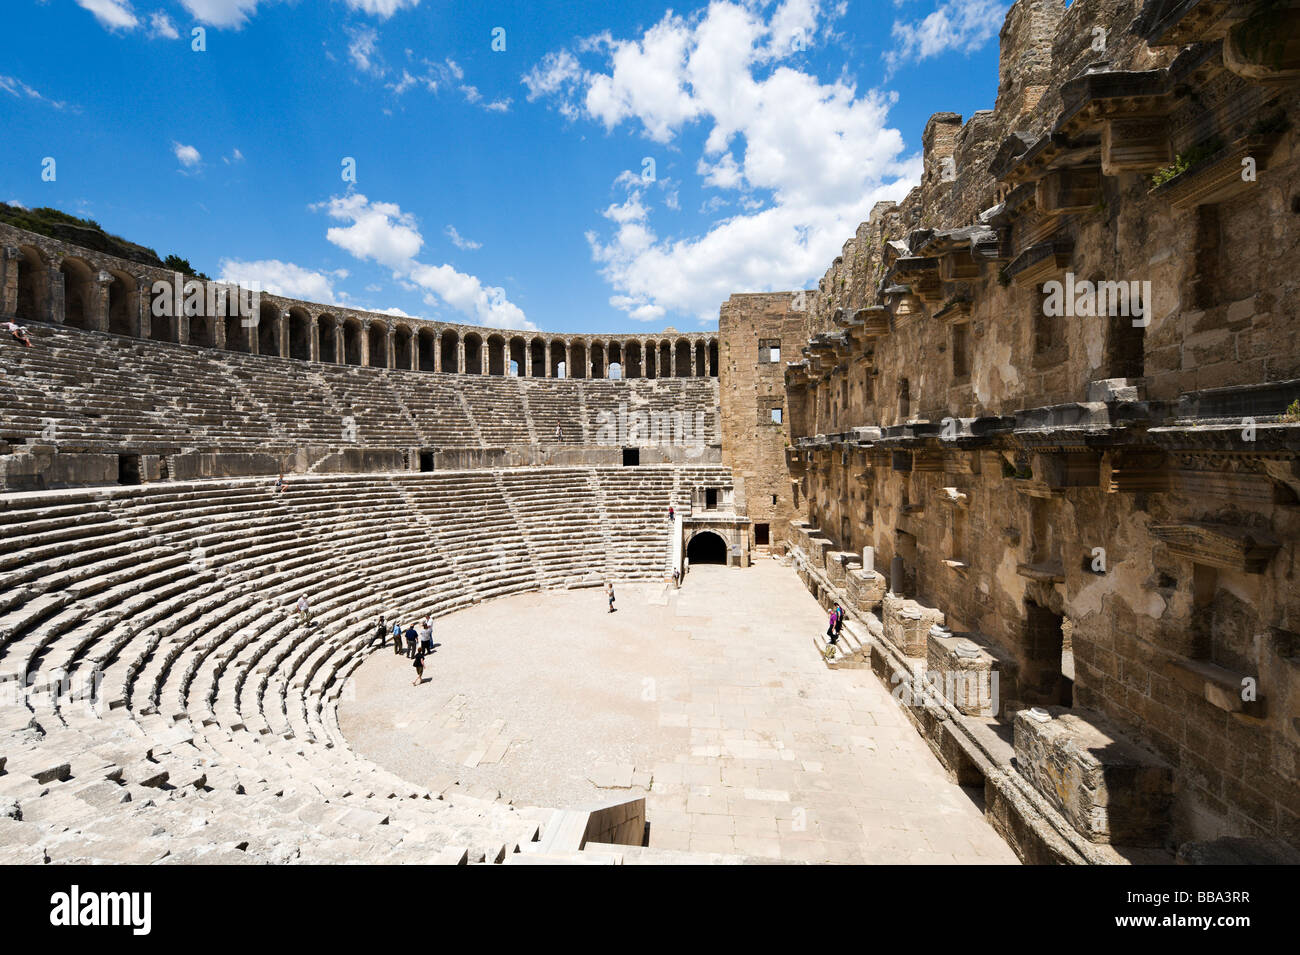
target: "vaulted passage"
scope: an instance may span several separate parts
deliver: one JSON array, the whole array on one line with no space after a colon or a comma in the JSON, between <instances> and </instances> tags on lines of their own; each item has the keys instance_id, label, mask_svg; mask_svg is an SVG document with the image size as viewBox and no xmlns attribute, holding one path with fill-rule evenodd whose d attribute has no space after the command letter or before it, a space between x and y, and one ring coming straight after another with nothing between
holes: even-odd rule
<instances>
[{"instance_id":1,"label":"vaulted passage","mask_svg":"<svg viewBox=\"0 0 1300 955\"><path fill-rule=\"evenodd\" d=\"M692 565L713 564L727 564L727 546L723 538L712 532L700 532L690 540L687 549L687 558Z\"/></svg>"}]
</instances>

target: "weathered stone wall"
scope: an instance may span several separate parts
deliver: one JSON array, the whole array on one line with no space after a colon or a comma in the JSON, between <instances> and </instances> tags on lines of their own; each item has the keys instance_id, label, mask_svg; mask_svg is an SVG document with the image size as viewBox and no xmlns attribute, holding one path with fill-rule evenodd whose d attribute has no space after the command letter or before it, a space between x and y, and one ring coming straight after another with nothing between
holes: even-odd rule
<instances>
[{"instance_id":1,"label":"weathered stone wall","mask_svg":"<svg viewBox=\"0 0 1300 955\"><path fill-rule=\"evenodd\" d=\"M1231 5L1205 1L1194 23L1178 5L1122 0L1019 0L1003 26L998 105L959 124L954 114L936 113L923 133L923 181L898 204L880 203L808 297L806 346L786 374L793 449L784 456L798 495L806 552L876 548L876 565L896 593L942 612L952 632L968 632L1016 673L1002 718L1031 705L1089 707L1170 767L1175 781L1164 837L1172 844L1232 834L1300 842L1300 590L1294 583L1300 560L1300 424L1282 414L1299 395L1300 140L1292 117L1300 115L1299 65L1277 59L1252 71L1228 67L1221 49ZM1146 314L1047 316L1045 296L1068 275L1076 281L1149 283ZM749 371L723 367L723 395ZM746 465L760 471L778 466L774 454ZM724 457L746 436L726 431Z\"/></svg>"}]
</instances>

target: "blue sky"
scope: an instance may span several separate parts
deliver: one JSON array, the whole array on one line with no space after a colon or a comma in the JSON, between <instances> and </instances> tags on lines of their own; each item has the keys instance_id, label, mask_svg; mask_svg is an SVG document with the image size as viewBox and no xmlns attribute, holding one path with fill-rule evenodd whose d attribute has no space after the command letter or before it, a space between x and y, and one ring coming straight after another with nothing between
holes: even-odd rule
<instances>
[{"instance_id":1,"label":"blue sky","mask_svg":"<svg viewBox=\"0 0 1300 955\"><path fill-rule=\"evenodd\" d=\"M0 48L0 200L51 206L96 219L108 231L188 260L206 273L298 297L452 321L567 332L693 330L716 327L718 307L729 293L812 286L877 199L900 198L919 176L920 131L931 112L991 108L996 94L997 34L1008 4L994 0L728 1L676 7L605 2L451 3L428 0L8 0ZM55 181L41 180L44 158L55 159ZM355 181L344 181L347 158L355 161ZM194 51L196 27L207 48Z\"/></svg>"}]
</instances>

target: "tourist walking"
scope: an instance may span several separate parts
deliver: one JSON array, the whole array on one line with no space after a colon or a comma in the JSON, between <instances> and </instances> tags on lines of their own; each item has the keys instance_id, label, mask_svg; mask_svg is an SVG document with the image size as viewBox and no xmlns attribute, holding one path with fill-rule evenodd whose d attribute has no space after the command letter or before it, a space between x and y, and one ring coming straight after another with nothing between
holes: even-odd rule
<instances>
[{"instance_id":1,"label":"tourist walking","mask_svg":"<svg viewBox=\"0 0 1300 955\"><path fill-rule=\"evenodd\" d=\"M834 607L830 612L828 618L828 626L826 634L831 645L835 645L838 639L837 625L839 621L838 612L838 607Z\"/></svg>"},{"instance_id":2,"label":"tourist walking","mask_svg":"<svg viewBox=\"0 0 1300 955\"><path fill-rule=\"evenodd\" d=\"M420 630L420 634L421 654L433 653L433 631L430 619L426 617Z\"/></svg>"},{"instance_id":3,"label":"tourist walking","mask_svg":"<svg viewBox=\"0 0 1300 955\"><path fill-rule=\"evenodd\" d=\"M675 508L671 504L668 510L668 521L672 523L675 519Z\"/></svg>"},{"instance_id":4,"label":"tourist walking","mask_svg":"<svg viewBox=\"0 0 1300 955\"><path fill-rule=\"evenodd\" d=\"M394 622L392 632L392 638L396 655L403 655L403 632L399 622Z\"/></svg>"},{"instance_id":5,"label":"tourist walking","mask_svg":"<svg viewBox=\"0 0 1300 955\"><path fill-rule=\"evenodd\" d=\"M386 645L389 631L386 623L385 616L381 614L378 619L375 638L378 642L381 648Z\"/></svg>"},{"instance_id":6,"label":"tourist walking","mask_svg":"<svg viewBox=\"0 0 1300 955\"><path fill-rule=\"evenodd\" d=\"M311 626L311 616L310 605L306 594L301 594L296 604L296 609L300 616L301 623L305 626Z\"/></svg>"},{"instance_id":7,"label":"tourist walking","mask_svg":"<svg viewBox=\"0 0 1300 955\"><path fill-rule=\"evenodd\" d=\"M675 589L680 589L680 570L675 568L673 572L673 580Z\"/></svg>"},{"instance_id":8,"label":"tourist walking","mask_svg":"<svg viewBox=\"0 0 1300 955\"><path fill-rule=\"evenodd\" d=\"M554 439L558 442L562 441L562 431L561 427L558 423L555 429Z\"/></svg>"},{"instance_id":9,"label":"tourist walking","mask_svg":"<svg viewBox=\"0 0 1300 955\"><path fill-rule=\"evenodd\" d=\"M408 657L414 657L417 651L418 633L414 625L410 625L405 633L405 637L407 645L407 653Z\"/></svg>"},{"instance_id":10,"label":"tourist walking","mask_svg":"<svg viewBox=\"0 0 1300 955\"><path fill-rule=\"evenodd\" d=\"M608 613L612 613L615 612L615 598L612 580L607 580L605 586L609 607Z\"/></svg>"},{"instance_id":11,"label":"tourist walking","mask_svg":"<svg viewBox=\"0 0 1300 955\"><path fill-rule=\"evenodd\" d=\"M416 677L412 685L417 686L421 684L423 680L424 664L424 653L422 650L413 654L413 666L416 672Z\"/></svg>"},{"instance_id":12,"label":"tourist walking","mask_svg":"<svg viewBox=\"0 0 1300 955\"><path fill-rule=\"evenodd\" d=\"M842 606L837 604L835 608L835 615L834 636L831 643L837 643L843 629L845 617L845 612Z\"/></svg>"}]
</instances>

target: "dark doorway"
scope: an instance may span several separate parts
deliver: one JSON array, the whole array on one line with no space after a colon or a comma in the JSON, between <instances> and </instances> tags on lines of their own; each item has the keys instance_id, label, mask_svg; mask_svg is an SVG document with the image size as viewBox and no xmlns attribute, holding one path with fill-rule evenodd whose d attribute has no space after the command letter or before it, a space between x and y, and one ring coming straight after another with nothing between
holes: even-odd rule
<instances>
[{"instance_id":1,"label":"dark doorway","mask_svg":"<svg viewBox=\"0 0 1300 955\"><path fill-rule=\"evenodd\" d=\"M1025 604L1025 664L1022 668L1022 692L1027 702L1043 705L1072 705L1072 681L1063 673L1063 656L1065 648L1064 617L1029 599Z\"/></svg>"},{"instance_id":2,"label":"dark doorway","mask_svg":"<svg viewBox=\"0 0 1300 955\"><path fill-rule=\"evenodd\" d=\"M769 523L756 523L754 526L755 544L758 546L764 546L769 545Z\"/></svg>"},{"instance_id":3,"label":"dark doorway","mask_svg":"<svg viewBox=\"0 0 1300 955\"><path fill-rule=\"evenodd\" d=\"M701 532L689 541L686 555L691 565L708 564L720 564L725 565L727 561L727 546L724 540L716 534L711 532Z\"/></svg>"},{"instance_id":4,"label":"dark doorway","mask_svg":"<svg viewBox=\"0 0 1300 955\"><path fill-rule=\"evenodd\" d=\"M118 483L125 485L139 485L141 481L141 469L140 454L118 454Z\"/></svg>"},{"instance_id":5,"label":"dark doorway","mask_svg":"<svg viewBox=\"0 0 1300 955\"><path fill-rule=\"evenodd\" d=\"M711 510L716 509L718 505L718 492L716 488L707 488L705 491L705 505L706 509Z\"/></svg>"},{"instance_id":6,"label":"dark doorway","mask_svg":"<svg viewBox=\"0 0 1300 955\"><path fill-rule=\"evenodd\" d=\"M640 455L639 448L622 448L622 466L638 466L640 463Z\"/></svg>"},{"instance_id":7,"label":"dark doorway","mask_svg":"<svg viewBox=\"0 0 1300 955\"><path fill-rule=\"evenodd\" d=\"M422 472L432 472L434 469L434 452L431 450L421 450L419 453L419 470Z\"/></svg>"}]
</instances>

